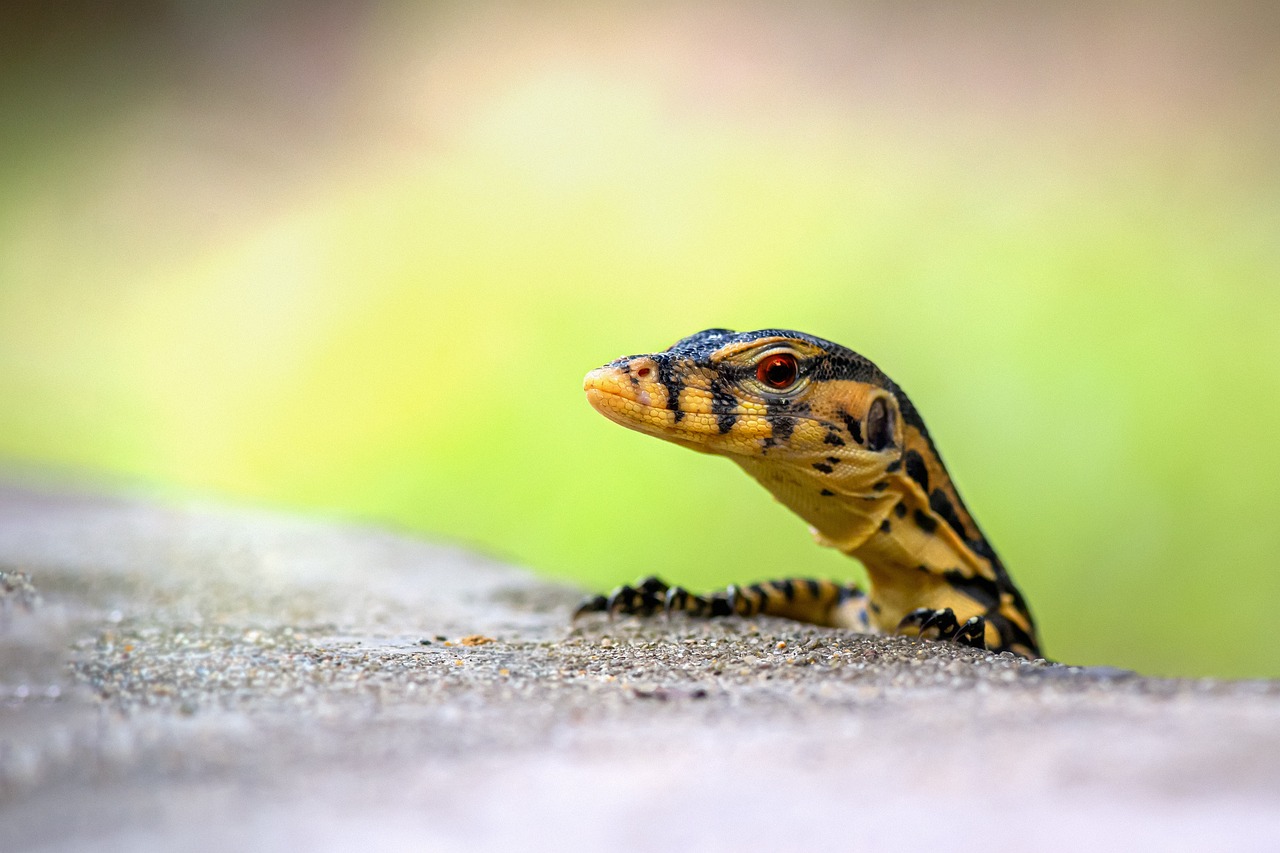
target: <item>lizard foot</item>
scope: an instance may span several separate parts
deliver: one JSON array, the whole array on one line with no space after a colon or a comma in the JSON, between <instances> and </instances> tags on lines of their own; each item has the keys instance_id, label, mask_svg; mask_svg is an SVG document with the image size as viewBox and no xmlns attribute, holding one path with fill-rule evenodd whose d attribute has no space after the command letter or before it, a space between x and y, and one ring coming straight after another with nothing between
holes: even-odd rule
<instances>
[{"instance_id":1,"label":"lizard foot","mask_svg":"<svg viewBox=\"0 0 1280 853\"><path fill-rule=\"evenodd\" d=\"M898 625L897 632L904 633L913 631L919 638L945 640L980 649L985 649L985 619L980 616L973 616L963 624L959 623L952 609L919 608L907 614Z\"/></svg>"}]
</instances>

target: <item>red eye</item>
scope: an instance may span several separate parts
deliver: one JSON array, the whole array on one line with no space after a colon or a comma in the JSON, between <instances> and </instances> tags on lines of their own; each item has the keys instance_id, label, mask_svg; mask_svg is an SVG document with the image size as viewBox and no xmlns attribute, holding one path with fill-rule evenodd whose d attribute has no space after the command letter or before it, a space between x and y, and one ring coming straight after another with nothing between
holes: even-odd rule
<instances>
[{"instance_id":1,"label":"red eye","mask_svg":"<svg viewBox=\"0 0 1280 853\"><path fill-rule=\"evenodd\" d=\"M788 353L774 353L763 358L757 365L757 377L760 382L769 387L780 390L788 388L797 380L798 368L796 357Z\"/></svg>"}]
</instances>

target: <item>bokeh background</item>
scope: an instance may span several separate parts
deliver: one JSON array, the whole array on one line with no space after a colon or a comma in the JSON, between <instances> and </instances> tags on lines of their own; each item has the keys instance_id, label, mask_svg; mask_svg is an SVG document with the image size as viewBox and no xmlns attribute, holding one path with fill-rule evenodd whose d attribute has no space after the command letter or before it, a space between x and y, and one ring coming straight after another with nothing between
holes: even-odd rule
<instances>
[{"instance_id":1,"label":"bokeh background","mask_svg":"<svg viewBox=\"0 0 1280 853\"><path fill-rule=\"evenodd\" d=\"M0 8L0 456L12 472L51 471L181 496L209 497L373 521L475 546L553 576L603 588L653 571L696 587L795 573L858 577L856 564L812 545L804 526L732 465L616 428L591 411L581 395L581 375L615 356L656 349L703 327L794 327L845 343L878 361L920 405L969 503L1035 608L1050 656L1165 675L1280 676L1273 621L1280 598L1280 160L1280 7L1267 3L800 3L23 2Z\"/></svg>"}]
</instances>

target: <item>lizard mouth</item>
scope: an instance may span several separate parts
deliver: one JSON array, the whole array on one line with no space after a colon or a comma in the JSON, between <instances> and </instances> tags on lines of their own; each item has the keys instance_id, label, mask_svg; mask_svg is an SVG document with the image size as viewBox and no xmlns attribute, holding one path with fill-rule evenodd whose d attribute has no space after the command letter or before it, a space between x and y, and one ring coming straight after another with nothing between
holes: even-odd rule
<instances>
[{"instance_id":1,"label":"lizard mouth","mask_svg":"<svg viewBox=\"0 0 1280 853\"><path fill-rule=\"evenodd\" d=\"M665 407L654 405L652 394L625 371L614 366L606 366L590 371L584 379L584 390L591 406L598 412L616 423L638 429L647 422L659 420L667 411Z\"/></svg>"},{"instance_id":2,"label":"lizard mouth","mask_svg":"<svg viewBox=\"0 0 1280 853\"><path fill-rule=\"evenodd\" d=\"M708 440L713 430L703 423L701 431L697 426L706 417L674 411L665 404L670 390L659 382L652 369L643 365L624 368L615 365L606 365L587 374L584 380L584 388L588 401L596 411L617 424L700 452L713 453Z\"/></svg>"},{"instance_id":3,"label":"lizard mouth","mask_svg":"<svg viewBox=\"0 0 1280 853\"><path fill-rule=\"evenodd\" d=\"M652 406L648 395L633 381L627 372L617 367L605 366L590 371L584 378L584 388L590 400L594 401L600 397L615 397L645 406Z\"/></svg>"}]
</instances>

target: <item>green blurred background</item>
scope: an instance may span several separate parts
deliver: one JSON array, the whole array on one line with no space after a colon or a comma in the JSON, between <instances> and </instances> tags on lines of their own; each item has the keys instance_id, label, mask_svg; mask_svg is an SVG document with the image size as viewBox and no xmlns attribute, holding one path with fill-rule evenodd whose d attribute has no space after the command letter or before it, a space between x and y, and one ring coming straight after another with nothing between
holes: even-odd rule
<instances>
[{"instance_id":1,"label":"green blurred background","mask_svg":"<svg viewBox=\"0 0 1280 853\"><path fill-rule=\"evenodd\" d=\"M477 546L545 573L601 589L652 571L696 587L792 573L858 577L856 564L812 545L804 526L733 466L620 429L594 414L581 395L581 375L618 355L661 348L702 327L794 327L848 344L879 362L918 402L970 505L1034 606L1051 657L1162 674L1280 675L1271 618L1279 602L1280 406L1280 18L1273 4L933 4L153 2L9 2L0 13L0 448L10 472L39 468L94 480L375 521Z\"/></svg>"}]
</instances>

